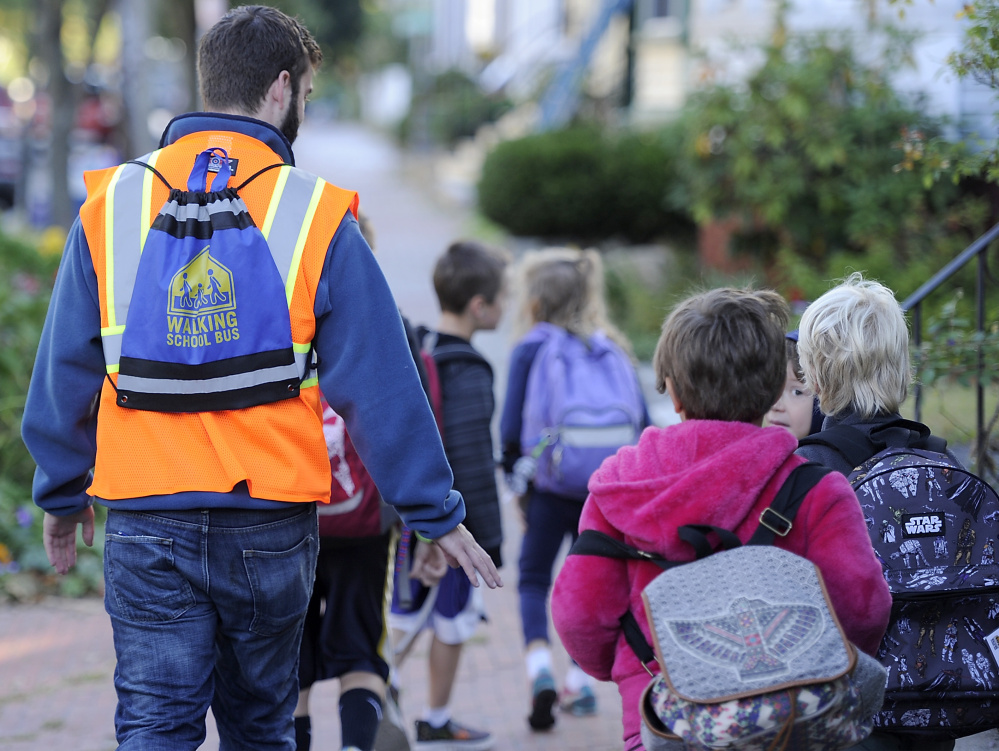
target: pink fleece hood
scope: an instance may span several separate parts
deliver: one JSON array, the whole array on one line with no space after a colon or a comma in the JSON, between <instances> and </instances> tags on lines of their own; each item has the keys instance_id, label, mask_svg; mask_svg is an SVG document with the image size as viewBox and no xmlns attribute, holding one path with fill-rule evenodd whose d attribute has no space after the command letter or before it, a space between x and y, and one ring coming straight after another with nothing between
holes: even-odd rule
<instances>
[{"instance_id":1,"label":"pink fleece hood","mask_svg":"<svg viewBox=\"0 0 999 751\"><path fill-rule=\"evenodd\" d=\"M629 543L643 549L656 550L670 557L690 557L690 548L676 538L677 527L687 524L708 524L735 530L742 524L767 485L796 449L798 443L786 429L774 426L763 428L744 423L698 420L690 420L666 430L650 429L644 432L637 445L626 447L604 462L589 482L590 503L596 504L609 523L618 529L627 530Z\"/></svg>"}]
</instances>

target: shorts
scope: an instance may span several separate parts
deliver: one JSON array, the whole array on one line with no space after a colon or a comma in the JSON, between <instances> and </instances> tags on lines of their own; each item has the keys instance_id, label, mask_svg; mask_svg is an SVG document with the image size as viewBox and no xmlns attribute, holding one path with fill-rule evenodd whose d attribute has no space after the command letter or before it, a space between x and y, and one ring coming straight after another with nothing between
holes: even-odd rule
<instances>
[{"instance_id":1,"label":"shorts","mask_svg":"<svg viewBox=\"0 0 999 751\"><path fill-rule=\"evenodd\" d=\"M391 564L394 560L397 534L394 530L382 535L358 538L321 537L314 588L306 616L302 640L299 673L300 688L307 688L316 682L339 677L346 673L357 671L375 673L387 681L391 660L390 643L387 625L387 605L391 598L392 579Z\"/></svg>"},{"instance_id":2,"label":"shorts","mask_svg":"<svg viewBox=\"0 0 999 751\"><path fill-rule=\"evenodd\" d=\"M476 632L479 622L487 620L480 588L473 587L463 569L449 569L439 584L431 588L425 587L417 580L409 578L405 571L396 573L396 582L393 594L390 621L392 628L404 631L410 639L426 628L432 630L439 641L449 645L461 644L469 640ZM408 585L412 601L404 605L399 596Z\"/></svg>"}]
</instances>

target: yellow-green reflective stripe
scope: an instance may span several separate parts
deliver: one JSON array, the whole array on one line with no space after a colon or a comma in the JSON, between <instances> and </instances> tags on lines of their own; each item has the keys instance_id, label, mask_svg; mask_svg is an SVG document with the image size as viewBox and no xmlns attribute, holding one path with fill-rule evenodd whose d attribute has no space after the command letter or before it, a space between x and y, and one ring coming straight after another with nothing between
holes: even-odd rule
<instances>
[{"instance_id":1,"label":"yellow-green reflective stripe","mask_svg":"<svg viewBox=\"0 0 999 751\"><path fill-rule=\"evenodd\" d=\"M291 171L291 167L287 165L278 169L278 175L265 219L262 226L261 231L265 239L268 239L278 207L280 203L289 175Z\"/></svg>"},{"instance_id":2,"label":"yellow-green reflective stripe","mask_svg":"<svg viewBox=\"0 0 999 751\"><path fill-rule=\"evenodd\" d=\"M318 386L318 377L313 377L303 381L300 386L300 390L303 389Z\"/></svg>"},{"instance_id":3,"label":"yellow-green reflective stripe","mask_svg":"<svg viewBox=\"0 0 999 751\"><path fill-rule=\"evenodd\" d=\"M114 298L114 196L118 180L123 172L126 165L122 164L118 167L110 180L105 199L105 224L104 228L105 242L105 277L106 299L109 326L113 327L117 325Z\"/></svg>"},{"instance_id":4,"label":"yellow-green reflective stripe","mask_svg":"<svg viewBox=\"0 0 999 751\"><path fill-rule=\"evenodd\" d=\"M289 309L291 306L293 293L297 276L308 235L324 189L326 182L319 177L316 182L306 215L297 240L286 284L286 292Z\"/></svg>"},{"instance_id":5,"label":"yellow-green reflective stripe","mask_svg":"<svg viewBox=\"0 0 999 751\"><path fill-rule=\"evenodd\" d=\"M105 360L110 372L117 372L117 369L121 354L121 345L125 326L121 325L113 327L105 327L101 329L102 345Z\"/></svg>"},{"instance_id":6,"label":"yellow-green reflective stripe","mask_svg":"<svg viewBox=\"0 0 999 751\"><path fill-rule=\"evenodd\" d=\"M153 180L155 176L151 169L145 169L145 173L143 181L142 200L142 215L140 221L140 240L139 249L140 255L144 247L147 236L151 226L148 219L151 210L152 190ZM156 162L162 150L156 150L150 154L147 163L150 167L155 167Z\"/></svg>"},{"instance_id":7,"label":"yellow-green reflective stripe","mask_svg":"<svg viewBox=\"0 0 999 751\"><path fill-rule=\"evenodd\" d=\"M293 350L297 353L307 353L311 348L311 343L293 343Z\"/></svg>"}]
</instances>

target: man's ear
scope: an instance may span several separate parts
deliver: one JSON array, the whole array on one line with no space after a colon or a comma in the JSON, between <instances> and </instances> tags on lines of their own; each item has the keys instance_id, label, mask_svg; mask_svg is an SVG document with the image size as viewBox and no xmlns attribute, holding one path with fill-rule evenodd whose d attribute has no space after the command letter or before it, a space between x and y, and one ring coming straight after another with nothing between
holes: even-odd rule
<instances>
[{"instance_id":1,"label":"man's ear","mask_svg":"<svg viewBox=\"0 0 999 751\"><path fill-rule=\"evenodd\" d=\"M287 70L282 70L270 85L264 99L263 108L264 112L277 118L279 123L283 118L291 99L291 76ZM260 118L270 122L271 118Z\"/></svg>"}]
</instances>

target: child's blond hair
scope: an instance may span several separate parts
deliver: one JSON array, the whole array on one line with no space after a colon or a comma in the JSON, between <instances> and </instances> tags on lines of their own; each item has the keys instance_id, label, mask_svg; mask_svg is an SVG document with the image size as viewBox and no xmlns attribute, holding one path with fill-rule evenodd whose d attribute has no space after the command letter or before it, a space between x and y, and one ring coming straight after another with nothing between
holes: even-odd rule
<instances>
[{"instance_id":1,"label":"child's blond hair","mask_svg":"<svg viewBox=\"0 0 999 751\"><path fill-rule=\"evenodd\" d=\"M853 273L840 284L823 294L805 310L800 323L798 349L806 386L818 395L822 413L835 416L852 409L865 419L878 415L898 412L912 381L909 353L909 334L904 314L892 291L878 282L864 279L860 273Z\"/></svg>"}]
</instances>

